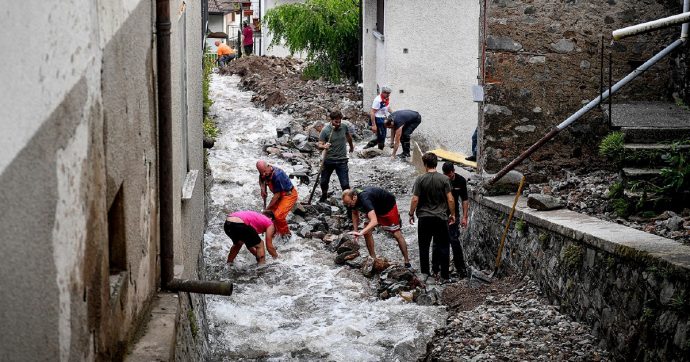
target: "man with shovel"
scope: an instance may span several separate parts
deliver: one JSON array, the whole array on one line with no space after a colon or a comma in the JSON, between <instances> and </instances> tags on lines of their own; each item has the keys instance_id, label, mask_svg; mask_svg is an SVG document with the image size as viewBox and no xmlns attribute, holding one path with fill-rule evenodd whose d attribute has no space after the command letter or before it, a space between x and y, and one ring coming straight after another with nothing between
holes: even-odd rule
<instances>
[{"instance_id":1,"label":"man with shovel","mask_svg":"<svg viewBox=\"0 0 690 362\"><path fill-rule=\"evenodd\" d=\"M288 214L293 208L298 199L297 189L293 185L289 178L283 170L269 164L265 160L260 160L256 162L256 167L259 173L259 183L262 198L264 202L264 208L273 212L275 216L274 223L277 231L281 236L289 238L290 232L286 219ZM266 207L267 192L266 187L274 194Z\"/></svg>"},{"instance_id":2,"label":"man with shovel","mask_svg":"<svg viewBox=\"0 0 690 362\"><path fill-rule=\"evenodd\" d=\"M322 128L317 147L318 148L326 151L323 157L320 178L321 196L319 201L324 203L327 199L328 191L331 176L334 170L338 177L341 189L345 190L349 188L349 180L348 157L346 149L346 141L349 145L349 153L354 152L354 148L352 136L348 126L341 126L343 117L341 111L335 110L329 113L330 123Z\"/></svg>"}]
</instances>

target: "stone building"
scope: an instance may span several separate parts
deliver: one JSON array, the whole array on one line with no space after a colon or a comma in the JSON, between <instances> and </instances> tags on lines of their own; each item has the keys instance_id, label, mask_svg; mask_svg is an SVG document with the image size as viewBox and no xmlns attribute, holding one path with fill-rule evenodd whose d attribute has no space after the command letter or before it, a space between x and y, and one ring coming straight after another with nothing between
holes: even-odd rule
<instances>
[{"instance_id":1,"label":"stone building","mask_svg":"<svg viewBox=\"0 0 690 362\"><path fill-rule=\"evenodd\" d=\"M382 86L388 85L392 87L391 104L392 110L411 109L420 112L423 120L415 134L425 136L431 147L439 146L469 154L471 147L471 136L477 125L478 108L472 97L472 86L478 85L479 13L479 1L436 1L432 3L413 0L386 1L382 0L362 0L362 67L363 109L368 112L372 102Z\"/></svg>"},{"instance_id":2,"label":"stone building","mask_svg":"<svg viewBox=\"0 0 690 362\"><path fill-rule=\"evenodd\" d=\"M680 25L613 42L611 32L616 29L677 14L682 11L683 0L657 1L598 1L590 0L558 2L542 0L530 1L499 0L481 3L481 81L485 90L485 99L480 119L480 167L490 172L496 172L586 103L599 95L601 86L608 87L609 54L611 54L612 79L615 83L679 37ZM598 107L532 155L519 168L534 181L542 181L550 174L564 167L600 166L596 151L599 141L609 130L607 118ZM689 48L686 44L636 79L619 94L614 95L613 102L659 101L673 103L673 94L684 99L687 105L690 79L687 75Z\"/></svg>"},{"instance_id":3,"label":"stone building","mask_svg":"<svg viewBox=\"0 0 690 362\"><path fill-rule=\"evenodd\" d=\"M4 28L0 39L4 67L0 68L0 107L3 111L0 126L0 237L3 249L0 259L0 348L3 360L118 360L136 330L148 314L151 301L161 283L160 235L164 231L172 234L175 270L178 277L195 278L204 224L203 181L194 182L194 170L203 170L201 77L202 73L201 3L193 1L75 1L49 2L31 0L6 3L0 18ZM157 149L164 135L160 134L160 89L170 90L171 150ZM156 48L167 34L165 27L156 32L157 13L168 9L170 16L169 54L160 54ZM159 222L163 215L172 219L173 230L161 230ZM162 196L158 185L167 180L172 191ZM157 64L169 57L170 72L162 71ZM161 209L160 198L170 198L170 208Z\"/></svg>"}]
</instances>

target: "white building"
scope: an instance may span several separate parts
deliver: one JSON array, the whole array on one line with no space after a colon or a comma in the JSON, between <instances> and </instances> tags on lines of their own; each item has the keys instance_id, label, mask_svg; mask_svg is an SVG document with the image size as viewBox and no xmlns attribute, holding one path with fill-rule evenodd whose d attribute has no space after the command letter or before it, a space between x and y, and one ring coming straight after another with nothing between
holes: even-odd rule
<instances>
[{"instance_id":1,"label":"white building","mask_svg":"<svg viewBox=\"0 0 690 362\"><path fill-rule=\"evenodd\" d=\"M471 87L477 84L478 69L480 8L478 0L449 0L437 1L401 0L390 1L380 0L363 0L362 7L362 74L364 102L364 110L369 112L371 103L381 86L388 85L394 90L390 97L392 110L409 109L418 111L422 116L422 123L416 132L426 138L430 147L440 146L444 148L469 154L471 147L471 136L478 123L478 106L472 99Z\"/></svg>"}]
</instances>

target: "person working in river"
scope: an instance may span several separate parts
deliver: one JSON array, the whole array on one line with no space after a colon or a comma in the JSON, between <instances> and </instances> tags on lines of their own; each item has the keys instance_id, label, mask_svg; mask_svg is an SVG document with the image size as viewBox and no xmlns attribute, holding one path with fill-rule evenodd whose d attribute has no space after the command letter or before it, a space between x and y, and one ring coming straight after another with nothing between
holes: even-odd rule
<instances>
[{"instance_id":1,"label":"person working in river","mask_svg":"<svg viewBox=\"0 0 690 362\"><path fill-rule=\"evenodd\" d=\"M415 211L419 219L418 236L420 259L420 272L426 275L425 280L430 276L429 263L429 250L432 240L434 244L432 259L432 269L435 275L440 271L441 282L447 281L449 277L449 232L448 225L455 223L455 203L451 191L451 185L447 178L436 171L438 159L434 153L427 152L422 158L426 171L415 180L409 214L410 224L414 224Z\"/></svg>"},{"instance_id":2,"label":"person working in river","mask_svg":"<svg viewBox=\"0 0 690 362\"><path fill-rule=\"evenodd\" d=\"M320 178L321 197L319 201L324 203L327 199L331 174L335 171L338 177L341 189L344 190L349 188L349 180L348 157L346 147L346 141L349 146L349 151L351 154L354 150L353 142L349 127L342 125L342 112L335 110L329 113L330 123L324 126L320 134L317 148L327 150L323 162Z\"/></svg>"},{"instance_id":3,"label":"person working in river","mask_svg":"<svg viewBox=\"0 0 690 362\"><path fill-rule=\"evenodd\" d=\"M227 258L227 263L232 264L244 244L255 257L258 264L262 266L265 262L265 249L274 259L279 257L278 253L273 245L272 241L275 229L272 219L270 218L274 215L270 211L266 213L267 215L253 211L238 211L228 215L224 224L224 230L227 236L232 240L233 244ZM263 232L266 234L265 248L260 236Z\"/></svg>"},{"instance_id":4,"label":"person working in river","mask_svg":"<svg viewBox=\"0 0 690 362\"><path fill-rule=\"evenodd\" d=\"M387 86L382 86L380 94L376 96L372 104L370 114L370 122L371 130L375 133L375 138L368 143L365 148L373 147L376 144L380 150L384 149L387 132L387 129L384 125L386 117L391 112L390 101L391 88Z\"/></svg>"},{"instance_id":5,"label":"person working in river","mask_svg":"<svg viewBox=\"0 0 690 362\"><path fill-rule=\"evenodd\" d=\"M462 247L459 240L460 232L460 227L466 228L468 224L468 216L469 206L467 186L465 178L455 172L455 168L452 162L445 162L442 167L443 174L449 179L451 186L451 192L454 198L455 212L455 222L449 225L449 241L452 251L455 270L459 277L463 278L467 276ZM462 219L460 216L459 201L462 200Z\"/></svg>"},{"instance_id":6,"label":"person working in river","mask_svg":"<svg viewBox=\"0 0 690 362\"><path fill-rule=\"evenodd\" d=\"M277 233L286 238L290 238L290 231L286 219L288 214L293 208L298 199L297 189L293 185L286 173L280 168L273 166L262 160L256 162L256 167L259 173L259 184L262 198L266 206L267 192L266 187L274 194L265 209L273 212L275 216L274 221Z\"/></svg>"},{"instance_id":7,"label":"person working in river","mask_svg":"<svg viewBox=\"0 0 690 362\"><path fill-rule=\"evenodd\" d=\"M351 234L355 236L355 241L360 236L364 236L369 254L372 258L376 259L373 235L372 232L376 226L381 226L383 230L387 231L393 235L397 242L404 259L405 268L412 268L409 260L406 242L401 231L401 221L395 197L393 194L381 188L375 187L362 187L364 188L348 189L343 191L342 200L347 207L352 209L352 215L353 231ZM370 221L366 225L362 230L358 230L360 217L360 212L364 213Z\"/></svg>"},{"instance_id":8,"label":"person working in river","mask_svg":"<svg viewBox=\"0 0 690 362\"><path fill-rule=\"evenodd\" d=\"M386 128L391 128L393 133L393 148L392 157L394 160L399 146L402 144L402 152L399 157L403 159L410 157L410 143L411 135L421 122L421 116L418 112L411 110L399 110L389 114L384 124Z\"/></svg>"},{"instance_id":9,"label":"person working in river","mask_svg":"<svg viewBox=\"0 0 690 362\"><path fill-rule=\"evenodd\" d=\"M235 51L230 47L226 44L222 43L219 41L215 41L214 45L215 44L217 48L217 62L219 66L223 66L235 58Z\"/></svg>"}]
</instances>

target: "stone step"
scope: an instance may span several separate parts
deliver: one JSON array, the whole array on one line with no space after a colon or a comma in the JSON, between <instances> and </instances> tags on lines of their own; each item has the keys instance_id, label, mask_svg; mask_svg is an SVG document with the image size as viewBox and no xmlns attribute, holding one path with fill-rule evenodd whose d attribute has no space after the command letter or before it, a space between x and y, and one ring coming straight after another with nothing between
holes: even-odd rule
<instances>
[{"instance_id":1,"label":"stone step","mask_svg":"<svg viewBox=\"0 0 690 362\"><path fill-rule=\"evenodd\" d=\"M652 143L690 139L690 110L672 102L630 102L612 105L611 120L611 127L624 131L627 143ZM607 113L607 107L603 108Z\"/></svg>"},{"instance_id":2,"label":"stone step","mask_svg":"<svg viewBox=\"0 0 690 362\"><path fill-rule=\"evenodd\" d=\"M661 186L660 181L661 169L651 168L640 168L626 167L621 170L621 174L623 182L627 189L636 184L640 181L647 181L653 184L658 184L658 186Z\"/></svg>"},{"instance_id":3,"label":"stone step","mask_svg":"<svg viewBox=\"0 0 690 362\"><path fill-rule=\"evenodd\" d=\"M649 127L620 127L620 129L625 135L625 141L632 143L648 143L646 144L664 142L670 143L676 141L690 140L690 127L665 128Z\"/></svg>"},{"instance_id":4,"label":"stone step","mask_svg":"<svg viewBox=\"0 0 690 362\"><path fill-rule=\"evenodd\" d=\"M671 144L649 143L628 143L624 145L623 166L633 168L658 168L668 165L668 157L676 153L683 153L690 158L690 144L675 145Z\"/></svg>"}]
</instances>

